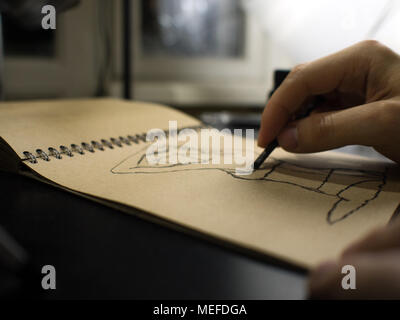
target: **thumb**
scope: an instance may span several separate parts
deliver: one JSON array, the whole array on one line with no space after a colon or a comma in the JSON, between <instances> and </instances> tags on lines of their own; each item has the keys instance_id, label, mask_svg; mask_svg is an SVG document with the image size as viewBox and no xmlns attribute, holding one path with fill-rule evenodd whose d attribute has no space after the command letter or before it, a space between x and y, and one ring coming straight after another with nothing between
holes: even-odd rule
<instances>
[{"instance_id":1,"label":"thumb","mask_svg":"<svg viewBox=\"0 0 400 320\"><path fill-rule=\"evenodd\" d=\"M341 147L348 145L362 145L375 146L380 144L381 134L383 125L380 120L385 117L380 116L385 108L382 108L382 102L376 102L360 106L335 112L319 113L315 113L304 119L289 124L281 133L278 137L279 143L281 147L290 152L301 153L308 153L324 151Z\"/></svg>"}]
</instances>

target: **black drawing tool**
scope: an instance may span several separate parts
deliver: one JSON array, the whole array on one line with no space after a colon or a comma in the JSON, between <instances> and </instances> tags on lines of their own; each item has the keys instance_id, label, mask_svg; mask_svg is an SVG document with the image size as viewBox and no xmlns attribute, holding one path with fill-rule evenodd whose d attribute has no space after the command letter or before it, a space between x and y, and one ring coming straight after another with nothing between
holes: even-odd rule
<instances>
[{"instance_id":1,"label":"black drawing tool","mask_svg":"<svg viewBox=\"0 0 400 320\"><path fill-rule=\"evenodd\" d=\"M271 143L270 143L260 156L255 161L253 166L254 170L258 170L265 161L271 154L279 145L278 140L276 139Z\"/></svg>"},{"instance_id":2,"label":"black drawing tool","mask_svg":"<svg viewBox=\"0 0 400 320\"><path fill-rule=\"evenodd\" d=\"M253 165L253 170L258 170L261 166L276 148L279 147L279 143L277 139L276 139L270 143L263 152L256 160ZM315 109L317 104L320 100L319 97L315 97L313 103L310 103L304 112L296 117L296 120L300 120L305 118L309 116L314 109Z\"/></svg>"},{"instance_id":3,"label":"black drawing tool","mask_svg":"<svg viewBox=\"0 0 400 320\"><path fill-rule=\"evenodd\" d=\"M257 158L253 165L253 170L258 170L261 166L267 159L278 146L279 148L279 143L277 139L273 140L266 148L262 154ZM274 74L274 88L269 95L269 99L284 81L286 79L290 72L289 70L276 70ZM309 116L314 109L316 104L318 100L318 97L315 97L314 103L310 103L305 111L295 119L299 120L308 116Z\"/></svg>"},{"instance_id":4,"label":"black drawing tool","mask_svg":"<svg viewBox=\"0 0 400 320\"><path fill-rule=\"evenodd\" d=\"M253 169L258 170L265 161L271 154L279 145L278 140L276 139L272 142L271 142L263 152L256 160L253 165ZM288 70L276 70L274 73L274 88L270 93L268 98L270 98L283 82L289 74L291 72Z\"/></svg>"}]
</instances>

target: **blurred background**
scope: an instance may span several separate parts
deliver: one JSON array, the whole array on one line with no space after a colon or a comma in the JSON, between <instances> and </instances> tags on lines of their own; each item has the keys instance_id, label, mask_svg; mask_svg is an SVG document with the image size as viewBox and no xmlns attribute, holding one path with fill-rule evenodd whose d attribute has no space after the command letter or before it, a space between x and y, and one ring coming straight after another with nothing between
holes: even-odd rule
<instances>
[{"instance_id":1,"label":"blurred background","mask_svg":"<svg viewBox=\"0 0 400 320\"><path fill-rule=\"evenodd\" d=\"M400 53L400 0L169 0L0 0L0 100L57 99L88 97L126 97L128 92L131 99L166 104L183 110L218 128L258 128L262 111L269 94L284 76L284 71L275 75L275 70L289 70L297 64L324 56L366 39L377 39ZM251 297L264 296L268 290L264 268L260 266L252 267L246 277L242 277L244 266L232 262L228 275L242 284L231 295ZM271 278L278 297L299 298L303 293L290 285L294 280L285 283L286 277L278 273ZM56 29L42 29L42 7L50 4L56 7ZM347 152L380 157L370 149L357 146L341 149Z\"/></svg>"},{"instance_id":2,"label":"blurred background","mask_svg":"<svg viewBox=\"0 0 400 320\"><path fill-rule=\"evenodd\" d=\"M124 79L130 78L129 87L134 100L158 102L184 109L217 126L237 121L245 127L257 124L269 92L274 87L273 74L276 69L290 69L296 64L314 59L341 49L364 39L378 39L396 50L400 50L400 38L396 36L400 21L398 0L301 0L131 0L129 7L124 0L47 0L0 0L3 48L0 56L1 96L7 100L109 96L124 97ZM57 30L42 30L40 22L43 16L41 9L44 4L53 4L57 9ZM128 63L122 58L127 40L131 49Z\"/></svg>"}]
</instances>

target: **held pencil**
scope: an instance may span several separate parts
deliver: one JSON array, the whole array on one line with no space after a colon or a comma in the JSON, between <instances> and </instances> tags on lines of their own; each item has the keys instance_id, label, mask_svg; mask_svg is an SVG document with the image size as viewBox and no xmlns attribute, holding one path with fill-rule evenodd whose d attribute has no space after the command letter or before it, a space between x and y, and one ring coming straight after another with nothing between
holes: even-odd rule
<instances>
[{"instance_id":1,"label":"held pencil","mask_svg":"<svg viewBox=\"0 0 400 320\"><path fill-rule=\"evenodd\" d=\"M258 170L265 161L271 154L279 145L278 141L276 138L274 141L269 144L263 152L255 161L253 166L254 170Z\"/></svg>"},{"instance_id":2,"label":"held pencil","mask_svg":"<svg viewBox=\"0 0 400 320\"><path fill-rule=\"evenodd\" d=\"M261 166L267 159L278 146L279 148L279 143L277 139L276 139L270 143L263 152L255 161L253 165L253 170L258 170ZM318 97L316 97L314 102L309 104L308 108L305 111L305 112L297 117L296 120L299 120L309 116L316 107L316 106L319 101Z\"/></svg>"}]
</instances>

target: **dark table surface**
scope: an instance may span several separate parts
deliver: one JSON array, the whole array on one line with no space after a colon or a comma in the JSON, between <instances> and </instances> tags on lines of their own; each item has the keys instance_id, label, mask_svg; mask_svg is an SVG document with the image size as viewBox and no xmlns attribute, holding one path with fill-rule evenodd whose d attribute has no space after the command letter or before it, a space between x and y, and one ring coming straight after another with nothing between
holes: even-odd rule
<instances>
[{"instance_id":1,"label":"dark table surface","mask_svg":"<svg viewBox=\"0 0 400 320\"><path fill-rule=\"evenodd\" d=\"M34 282L40 298L47 299L60 298L121 299L300 299L305 297L306 277L301 274L248 257L217 245L131 216L25 177L0 172L1 211L0 223L25 249L29 254L36 273L41 277L40 271L43 265L53 265L56 269L56 290L41 290L40 279ZM11 289L19 288L19 282L3 273L3 279L9 280Z\"/></svg>"}]
</instances>

